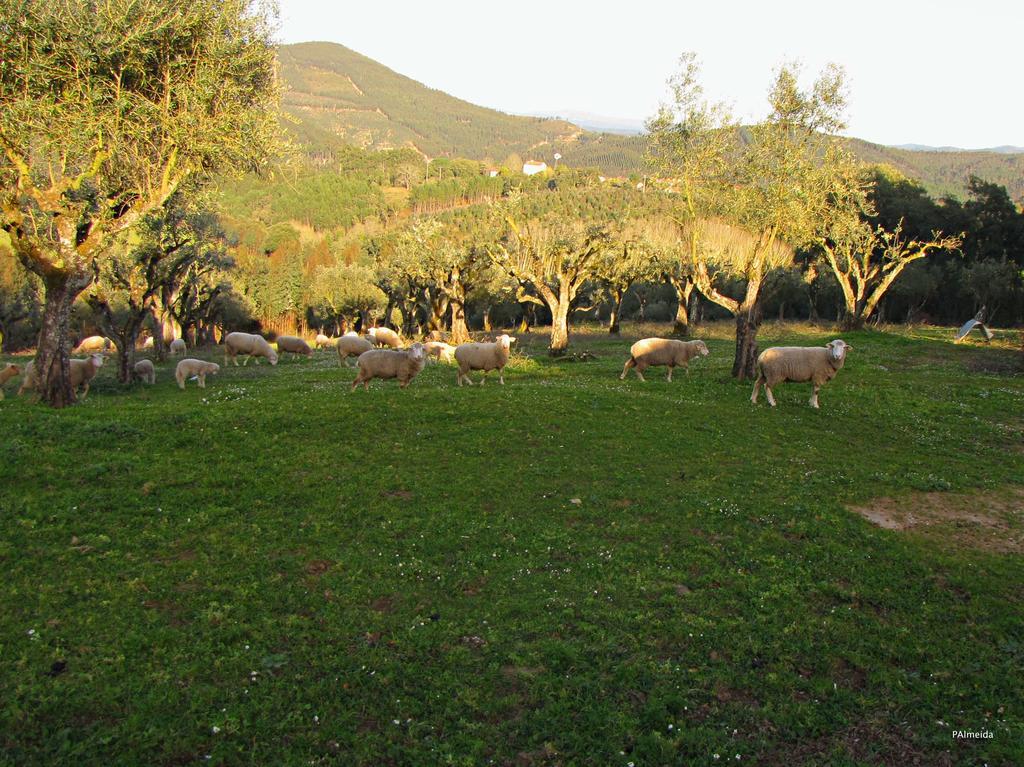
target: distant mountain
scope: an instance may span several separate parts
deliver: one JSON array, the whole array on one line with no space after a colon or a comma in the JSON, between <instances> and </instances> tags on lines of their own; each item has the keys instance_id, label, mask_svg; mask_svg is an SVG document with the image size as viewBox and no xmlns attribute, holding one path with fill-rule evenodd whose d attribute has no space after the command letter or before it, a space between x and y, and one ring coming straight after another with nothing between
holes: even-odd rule
<instances>
[{"instance_id":1,"label":"distant mountain","mask_svg":"<svg viewBox=\"0 0 1024 767\"><path fill-rule=\"evenodd\" d=\"M1024 147L1005 145L997 147L981 149L969 149L947 146L939 147L917 144L905 144L901 145L895 145L890 148L902 149L910 151L931 152L952 152L956 153L973 152L978 152L1004 154L1024 154Z\"/></svg>"},{"instance_id":2,"label":"distant mountain","mask_svg":"<svg viewBox=\"0 0 1024 767\"><path fill-rule=\"evenodd\" d=\"M595 167L611 177L642 172L642 160L646 145L644 135L622 135L610 131L639 128L638 121L603 117L572 111L573 121L548 117L518 116L480 107L419 83L339 44L315 42L280 46L280 72L285 88L283 103L291 133L309 155L327 163L343 144L352 144L367 148L412 148L425 158L462 157L500 164L512 155L552 163L555 152L561 154L561 163L571 167ZM970 175L1006 186L1014 200L1024 199L1024 152L1016 147L1001 147L980 152L941 148L924 150L885 146L847 138L852 150L866 163L886 163L919 182L934 196L964 195Z\"/></svg>"},{"instance_id":3,"label":"distant mountain","mask_svg":"<svg viewBox=\"0 0 1024 767\"><path fill-rule=\"evenodd\" d=\"M562 119L569 121L587 130L623 135L638 135L643 133L645 129L645 121L641 119L614 117L576 110L550 111L539 110L525 113L529 116Z\"/></svg>"}]
</instances>

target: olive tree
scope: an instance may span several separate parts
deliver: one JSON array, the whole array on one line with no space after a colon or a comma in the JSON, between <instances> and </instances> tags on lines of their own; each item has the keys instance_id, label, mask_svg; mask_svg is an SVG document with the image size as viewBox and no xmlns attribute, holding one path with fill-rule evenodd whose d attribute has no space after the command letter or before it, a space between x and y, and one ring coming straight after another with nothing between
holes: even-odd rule
<instances>
[{"instance_id":1,"label":"olive tree","mask_svg":"<svg viewBox=\"0 0 1024 767\"><path fill-rule=\"evenodd\" d=\"M197 0L184 4L142 0L96 3L89 0L0 0L0 215L0 223L20 261L43 280L45 303L35 362L42 399L56 408L75 402L69 375L69 317L74 300L91 282L118 235L137 225L146 214L162 205L184 180L237 169L258 170L274 149L278 136L274 41L269 11L246 0Z\"/></svg>"}]
</instances>

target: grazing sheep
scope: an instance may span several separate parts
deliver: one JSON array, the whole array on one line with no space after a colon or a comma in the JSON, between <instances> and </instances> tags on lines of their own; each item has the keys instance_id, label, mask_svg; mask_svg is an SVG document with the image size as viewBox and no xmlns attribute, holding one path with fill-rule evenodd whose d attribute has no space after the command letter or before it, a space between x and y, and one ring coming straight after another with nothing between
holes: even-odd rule
<instances>
[{"instance_id":1,"label":"grazing sheep","mask_svg":"<svg viewBox=\"0 0 1024 767\"><path fill-rule=\"evenodd\" d=\"M312 349L304 339L293 336L285 335L277 337L277 349L279 353L284 352L311 357L313 353Z\"/></svg>"},{"instance_id":2,"label":"grazing sheep","mask_svg":"<svg viewBox=\"0 0 1024 767\"><path fill-rule=\"evenodd\" d=\"M77 354L92 352L102 352L109 353L113 345L111 340L102 336L94 335L86 338L82 340L72 353Z\"/></svg>"},{"instance_id":3,"label":"grazing sheep","mask_svg":"<svg viewBox=\"0 0 1024 767\"><path fill-rule=\"evenodd\" d=\"M438 341L429 341L424 344L426 352L429 358L450 363L454 361L454 354L456 347L446 343Z\"/></svg>"},{"instance_id":4,"label":"grazing sheep","mask_svg":"<svg viewBox=\"0 0 1024 767\"><path fill-rule=\"evenodd\" d=\"M750 402L756 404L760 388L763 383L768 402L773 408L776 404L771 388L782 382L813 382L813 392L809 403L811 407L818 408L818 394L820 387L832 379L844 365L846 353L854 348L839 339L830 342L824 347L772 347L761 353L757 360L757 377Z\"/></svg>"},{"instance_id":5,"label":"grazing sheep","mask_svg":"<svg viewBox=\"0 0 1024 767\"><path fill-rule=\"evenodd\" d=\"M186 343L182 338L177 338L172 340L169 346L169 349L172 356L184 355L187 349Z\"/></svg>"},{"instance_id":6,"label":"grazing sheep","mask_svg":"<svg viewBox=\"0 0 1024 767\"><path fill-rule=\"evenodd\" d=\"M374 378L391 379L398 378L400 387L404 389L422 370L426 361L426 353L422 344L414 343L409 349L401 351L375 349L362 353L357 360L359 372L352 385L352 392L361 382L367 391L369 382Z\"/></svg>"},{"instance_id":7,"label":"grazing sheep","mask_svg":"<svg viewBox=\"0 0 1024 767\"><path fill-rule=\"evenodd\" d=\"M367 335L375 345L382 347L386 346L392 349L396 349L400 348L401 344L400 336L394 331L385 327L369 328Z\"/></svg>"},{"instance_id":8,"label":"grazing sheep","mask_svg":"<svg viewBox=\"0 0 1024 767\"><path fill-rule=\"evenodd\" d=\"M205 389L205 379L206 375L215 375L219 373L220 368L219 364L191 358L186 358L178 363L176 367L175 378L180 389L184 390L186 379L193 376L198 378L198 386Z\"/></svg>"},{"instance_id":9,"label":"grazing sheep","mask_svg":"<svg viewBox=\"0 0 1024 767\"><path fill-rule=\"evenodd\" d=\"M337 345L337 339L328 337L328 336L321 334L317 334L315 341L316 347L319 349L333 347Z\"/></svg>"},{"instance_id":10,"label":"grazing sheep","mask_svg":"<svg viewBox=\"0 0 1024 767\"><path fill-rule=\"evenodd\" d=\"M366 338L355 335L346 335L337 339L336 348L339 360L339 366L344 365L349 366L349 357L358 357L365 352L373 349L373 345L371 341Z\"/></svg>"},{"instance_id":11,"label":"grazing sheep","mask_svg":"<svg viewBox=\"0 0 1024 767\"><path fill-rule=\"evenodd\" d=\"M225 345L225 366L232 359L237 367L237 354L244 354L248 355L243 365L247 365L250 358L257 358L255 364L259 364L258 357L266 357L272 366L276 366L278 359L278 354L262 336L258 335L239 332L232 332L227 335L224 341Z\"/></svg>"},{"instance_id":12,"label":"grazing sheep","mask_svg":"<svg viewBox=\"0 0 1024 767\"><path fill-rule=\"evenodd\" d=\"M455 350L454 355L459 367L457 382L460 387L464 381L470 385L473 384L467 373L472 370L483 370L483 377L480 383L484 384L488 372L496 369L499 373L499 382L503 385L503 372L508 360L511 343L517 340L513 337L503 334L492 343L470 343L460 344Z\"/></svg>"},{"instance_id":13,"label":"grazing sheep","mask_svg":"<svg viewBox=\"0 0 1024 767\"><path fill-rule=\"evenodd\" d=\"M700 340L687 341L659 338L648 338L635 342L630 349L630 357L625 364L619 380L624 380L630 368L634 368L638 378L644 382L643 371L649 366L668 366L667 380L671 383L674 366L682 366L689 373L688 365L691 358L698 356L707 356L709 351L704 341Z\"/></svg>"},{"instance_id":14,"label":"grazing sheep","mask_svg":"<svg viewBox=\"0 0 1024 767\"><path fill-rule=\"evenodd\" d=\"M133 367L133 376L136 380L140 380L151 385L155 384L155 368L152 361L144 359L135 363Z\"/></svg>"},{"instance_id":15,"label":"grazing sheep","mask_svg":"<svg viewBox=\"0 0 1024 767\"><path fill-rule=\"evenodd\" d=\"M6 382L17 375L21 374L22 370L20 367L12 363L7 363L0 372L0 399L4 399L4 395L2 387Z\"/></svg>"},{"instance_id":16,"label":"grazing sheep","mask_svg":"<svg viewBox=\"0 0 1024 767\"><path fill-rule=\"evenodd\" d=\"M82 399L86 398L89 390L90 382L104 362L104 357L100 354L94 354L85 360L75 359L70 359L70 374L72 391L77 394L79 387L83 386ZM18 391L19 396L29 389L38 390L39 382L36 374L34 360L25 366L22 384Z\"/></svg>"}]
</instances>

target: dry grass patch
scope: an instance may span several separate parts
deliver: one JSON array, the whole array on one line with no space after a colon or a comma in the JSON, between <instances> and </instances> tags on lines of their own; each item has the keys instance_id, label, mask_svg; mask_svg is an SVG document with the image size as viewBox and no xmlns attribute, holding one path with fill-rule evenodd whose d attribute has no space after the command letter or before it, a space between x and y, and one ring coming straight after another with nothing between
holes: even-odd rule
<instances>
[{"instance_id":1,"label":"dry grass patch","mask_svg":"<svg viewBox=\"0 0 1024 767\"><path fill-rule=\"evenodd\" d=\"M994 490L959 493L947 492L924 492L896 497L882 497L849 509L884 529L917 533L958 546L963 545L992 552L1007 553L1024 551L1024 487L1010 486Z\"/></svg>"}]
</instances>

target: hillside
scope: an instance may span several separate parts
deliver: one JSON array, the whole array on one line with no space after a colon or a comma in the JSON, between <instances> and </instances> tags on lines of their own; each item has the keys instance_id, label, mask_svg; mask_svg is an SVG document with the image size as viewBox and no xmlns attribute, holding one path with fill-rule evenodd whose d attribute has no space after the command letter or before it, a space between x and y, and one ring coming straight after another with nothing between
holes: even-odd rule
<instances>
[{"instance_id":1,"label":"hillside","mask_svg":"<svg viewBox=\"0 0 1024 767\"><path fill-rule=\"evenodd\" d=\"M289 128L310 156L323 163L333 162L344 144L376 149L411 148L426 158L457 157L500 163L511 155L551 162L555 151L562 155L561 163L574 167L596 167L608 175L622 176L640 172L645 145L643 136L593 132L561 119L516 116L477 106L421 84L339 44L318 42L287 45L280 47L281 75L286 87L282 105L290 117ZM886 163L922 183L933 196L964 195L971 174L1007 187L1013 199L1024 199L1024 155L993 151L916 151L849 139L853 151L867 163Z\"/></svg>"}]
</instances>

